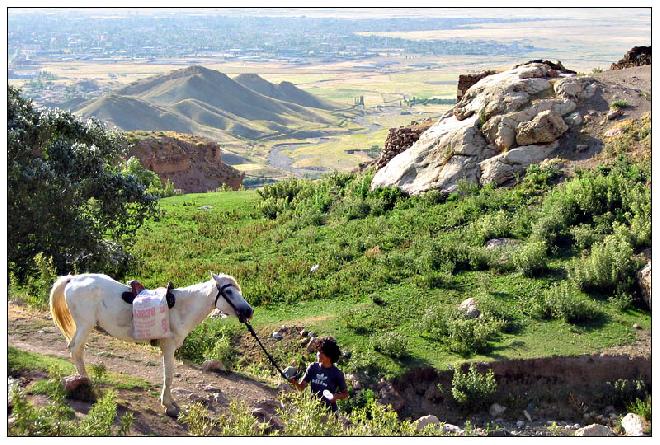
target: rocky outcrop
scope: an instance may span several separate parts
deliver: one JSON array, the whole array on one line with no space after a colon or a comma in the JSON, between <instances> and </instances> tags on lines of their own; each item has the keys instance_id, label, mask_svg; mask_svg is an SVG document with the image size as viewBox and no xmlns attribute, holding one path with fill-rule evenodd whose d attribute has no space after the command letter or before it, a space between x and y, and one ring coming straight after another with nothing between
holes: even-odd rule
<instances>
[{"instance_id":1,"label":"rocky outcrop","mask_svg":"<svg viewBox=\"0 0 660 445\"><path fill-rule=\"evenodd\" d=\"M603 425L597 424L592 424L579 429L575 431L575 436L582 437L600 437L613 436L615 435L612 430L608 427Z\"/></svg>"},{"instance_id":2,"label":"rocky outcrop","mask_svg":"<svg viewBox=\"0 0 660 445\"><path fill-rule=\"evenodd\" d=\"M167 180L172 182L176 188L188 193L212 191L224 184L235 190L240 187L245 174L222 162L222 151L218 144L207 139L188 135L166 136L158 136L154 135L138 141L130 148L129 155L137 157L145 168L155 172L163 181Z\"/></svg>"},{"instance_id":3,"label":"rocky outcrop","mask_svg":"<svg viewBox=\"0 0 660 445\"><path fill-rule=\"evenodd\" d=\"M454 191L461 180L475 183L505 185L513 183L531 163L538 163L552 156L569 134L578 132L582 119L575 111L579 104L593 96L599 86L592 77L577 77L558 63L533 61L503 72L487 75L467 90L459 103L432 126L408 149L398 154L375 174L371 188L394 186L409 194L416 194L433 189L446 193Z\"/></svg>"},{"instance_id":4,"label":"rocky outcrop","mask_svg":"<svg viewBox=\"0 0 660 445\"><path fill-rule=\"evenodd\" d=\"M623 58L616 63L612 64L610 70L618 70L638 66L651 65L651 46L636 46L627 52Z\"/></svg>"},{"instance_id":5,"label":"rocky outcrop","mask_svg":"<svg viewBox=\"0 0 660 445\"><path fill-rule=\"evenodd\" d=\"M419 123L414 121L408 126L403 126L396 128L390 128L383 149L378 158L369 165L375 165L377 170L384 167L391 159L414 144L419 138L421 134L430 128L433 122L430 120Z\"/></svg>"},{"instance_id":6,"label":"rocky outcrop","mask_svg":"<svg viewBox=\"0 0 660 445\"><path fill-rule=\"evenodd\" d=\"M643 301L645 302L649 309L651 309L652 297L651 289L652 283L652 264L650 260L638 273L637 276L639 284L641 291Z\"/></svg>"},{"instance_id":7,"label":"rocky outcrop","mask_svg":"<svg viewBox=\"0 0 660 445\"><path fill-rule=\"evenodd\" d=\"M497 72L493 70L487 70L478 73L474 73L464 74L459 75L457 89L457 102L461 100L463 96L467 91L472 86L482 79Z\"/></svg>"}]
</instances>

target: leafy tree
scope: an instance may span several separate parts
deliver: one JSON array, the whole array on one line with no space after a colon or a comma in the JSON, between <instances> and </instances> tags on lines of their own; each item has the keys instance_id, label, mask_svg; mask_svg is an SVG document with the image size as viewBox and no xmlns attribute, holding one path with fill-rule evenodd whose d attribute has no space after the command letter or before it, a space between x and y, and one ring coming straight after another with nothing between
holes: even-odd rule
<instances>
[{"instance_id":1,"label":"leafy tree","mask_svg":"<svg viewBox=\"0 0 660 445\"><path fill-rule=\"evenodd\" d=\"M123 274L130 257L122 250L144 220L153 216L156 211L156 197L148 193L135 176L122 173L120 166L122 158L126 156L127 143L120 132L106 129L103 124L95 120L82 121L70 113L56 109L36 109L31 101L21 97L19 89L8 87L8 157L7 161L8 221L8 258L11 271L21 280L31 273L34 258L38 252L52 258L58 272L98 270L117 275Z\"/></svg>"}]
</instances>

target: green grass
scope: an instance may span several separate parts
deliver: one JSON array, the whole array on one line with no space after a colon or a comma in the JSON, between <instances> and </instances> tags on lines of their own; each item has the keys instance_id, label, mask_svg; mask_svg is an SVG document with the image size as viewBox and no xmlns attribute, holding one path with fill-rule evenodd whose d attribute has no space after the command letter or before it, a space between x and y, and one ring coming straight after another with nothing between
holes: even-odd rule
<instances>
[{"instance_id":1,"label":"green grass","mask_svg":"<svg viewBox=\"0 0 660 445\"><path fill-rule=\"evenodd\" d=\"M564 221L548 245L548 252L536 251L532 264L545 261L543 269L527 268L526 258L495 264L482 246L492 236L510 236L527 243L543 226L535 227L566 193L577 193L581 186L552 188L548 172L536 169L522 184L512 189L474 188L467 187L443 200L432 193L410 198L368 191L370 176L334 174L315 182L303 181L282 184L280 194L261 199L256 191L211 193L171 197L162 200L163 218L142 228L132 252L141 259L136 276L149 286L159 286L170 280L180 287L208 279L209 271L229 273L237 278L247 299L255 306L254 326L265 331L282 324L303 325L321 335L332 335L354 356L340 365L347 369L375 367L384 375L395 376L411 366L428 365L441 368L470 359L487 360L582 354L634 341L633 322L650 329L650 313L634 308L622 312L606 293L588 294L576 289L576 297L588 299L603 316L593 320L538 319L530 308L555 284L566 281L573 261L582 254L581 249L565 240L571 224L604 224L604 217ZM452 308L470 296L488 304L490 316L504 321L499 332L489 338L485 351L460 355L449 350L443 337L429 334L420 323L429 307ZM405 340L406 355L392 356L374 350L374 337L386 332L398 332ZM276 219L265 218L260 209L267 204L281 213ZM640 209L632 213L606 214L624 224ZM277 357L294 360L301 352L281 350ZM619 179L635 184L635 167L630 167L630 179ZM315 273L309 271L314 264L321 265ZM595 175L607 175L607 169ZM596 213L600 207L592 202Z\"/></svg>"},{"instance_id":2,"label":"green grass","mask_svg":"<svg viewBox=\"0 0 660 445\"><path fill-rule=\"evenodd\" d=\"M9 372L16 372L36 370L47 372L51 369L56 368L60 369L64 375L69 375L75 373L75 368L69 360L51 356L24 351L10 346L8 348L8 368ZM136 388L149 389L152 385L143 379L124 374L112 373L108 373L102 381L117 389L132 389Z\"/></svg>"}]
</instances>

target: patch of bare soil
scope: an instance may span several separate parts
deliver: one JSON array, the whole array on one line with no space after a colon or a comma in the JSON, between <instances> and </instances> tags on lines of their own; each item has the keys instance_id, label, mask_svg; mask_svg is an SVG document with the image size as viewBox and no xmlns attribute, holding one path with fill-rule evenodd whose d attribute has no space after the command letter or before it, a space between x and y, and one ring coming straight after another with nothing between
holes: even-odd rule
<instances>
[{"instance_id":1,"label":"patch of bare soil","mask_svg":"<svg viewBox=\"0 0 660 445\"><path fill-rule=\"evenodd\" d=\"M85 362L88 367L92 364L103 364L112 373L142 378L151 384L149 389L118 390L119 415L131 411L135 419L130 434L137 435L178 436L187 434L187 428L176 420L166 416L159 400L162 381L162 371L160 349L143 344L135 344L121 341L93 331L87 344ZM251 407L262 406L266 400L277 399L277 390L257 381L232 373L223 374L204 372L196 365L177 361L172 393L193 394L187 400L179 397L177 401L182 407L194 399L202 399L212 411L222 412L233 399L243 400ZM10 302L8 309L8 345L26 351L69 359L65 338L53 322L49 313L33 310ZM77 412L86 413L90 404L76 402L71 405ZM27 374L20 376L22 387L40 376Z\"/></svg>"},{"instance_id":2,"label":"patch of bare soil","mask_svg":"<svg viewBox=\"0 0 660 445\"><path fill-rule=\"evenodd\" d=\"M602 163L603 159L597 155L602 152L604 140L623 123L640 118L645 114L651 112L651 66L642 66L618 70L609 70L588 75L598 81L598 87L595 94L590 98L581 102L577 110L584 119L579 133L568 136L558 151L558 155L569 162L566 171L569 176L577 168L583 168L587 169L595 167ZM609 121L607 117L611 104L616 101L626 102L627 106L621 109L621 115Z\"/></svg>"}]
</instances>

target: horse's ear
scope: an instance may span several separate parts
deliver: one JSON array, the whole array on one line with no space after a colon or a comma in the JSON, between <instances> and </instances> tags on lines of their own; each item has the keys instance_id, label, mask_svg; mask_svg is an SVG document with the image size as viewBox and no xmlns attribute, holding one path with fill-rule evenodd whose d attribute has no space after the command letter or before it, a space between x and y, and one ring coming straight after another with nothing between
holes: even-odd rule
<instances>
[{"instance_id":1,"label":"horse's ear","mask_svg":"<svg viewBox=\"0 0 660 445\"><path fill-rule=\"evenodd\" d=\"M214 280L217 281L221 278L215 274L216 273L211 272L211 275Z\"/></svg>"}]
</instances>

